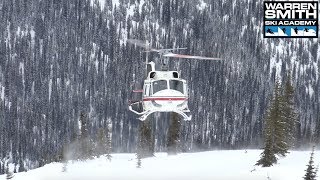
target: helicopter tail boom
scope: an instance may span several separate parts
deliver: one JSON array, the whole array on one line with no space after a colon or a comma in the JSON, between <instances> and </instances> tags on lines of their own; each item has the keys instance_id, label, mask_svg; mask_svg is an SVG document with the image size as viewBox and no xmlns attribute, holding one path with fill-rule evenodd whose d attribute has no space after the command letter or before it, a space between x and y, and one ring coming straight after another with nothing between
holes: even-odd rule
<instances>
[{"instance_id":1,"label":"helicopter tail boom","mask_svg":"<svg viewBox=\"0 0 320 180\"><path fill-rule=\"evenodd\" d=\"M169 54L165 54L162 56L169 57L181 58L188 59L192 59L207 60L223 60L220 58L206 57L202 56L198 56L186 55L181 54L167 53Z\"/></svg>"}]
</instances>

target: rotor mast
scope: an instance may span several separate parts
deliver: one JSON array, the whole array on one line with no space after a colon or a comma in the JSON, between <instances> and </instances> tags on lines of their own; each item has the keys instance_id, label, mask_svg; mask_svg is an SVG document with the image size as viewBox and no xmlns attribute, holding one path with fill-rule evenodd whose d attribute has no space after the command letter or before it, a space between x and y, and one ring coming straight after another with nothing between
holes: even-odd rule
<instances>
[{"instance_id":1,"label":"rotor mast","mask_svg":"<svg viewBox=\"0 0 320 180\"><path fill-rule=\"evenodd\" d=\"M149 52L157 52L160 56L161 71L168 71L169 69L169 59L172 58L192 59L201 60L223 60L220 58L209 57L199 56L190 55L178 54L172 53L172 51L183 49L188 49L186 48L180 48L160 49L156 49L152 48L150 44L147 40L145 41L143 41L135 39L127 39L128 43L135 44L135 45L140 47L145 48L146 56L146 73L148 73L148 66L149 62L148 55L149 57Z\"/></svg>"}]
</instances>

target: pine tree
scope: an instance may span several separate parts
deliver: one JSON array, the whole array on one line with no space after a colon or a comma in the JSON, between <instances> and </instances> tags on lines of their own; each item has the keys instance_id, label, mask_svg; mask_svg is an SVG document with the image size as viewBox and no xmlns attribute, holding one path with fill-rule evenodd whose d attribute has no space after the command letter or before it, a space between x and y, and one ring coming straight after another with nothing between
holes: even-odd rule
<instances>
[{"instance_id":1,"label":"pine tree","mask_svg":"<svg viewBox=\"0 0 320 180\"><path fill-rule=\"evenodd\" d=\"M316 124L314 136L315 142L313 143L320 144L320 115L319 117Z\"/></svg>"},{"instance_id":2,"label":"pine tree","mask_svg":"<svg viewBox=\"0 0 320 180\"><path fill-rule=\"evenodd\" d=\"M63 163L62 172L67 172L67 164L68 166L67 161L64 161Z\"/></svg>"},{"instance_id":3,"label":"pine tree","mask_svg":"<svg viewBox=\"0 0 320 180\"><path fill-rule=\"evenodd\" d=\"M277 163L277 159L273 150L273 145L272 147L271 139L267 139L265 145L264 150L261 155L261 159L257 161L256 165L261 165L263 167L269 167L276 163Z\"/></svg>"},{"instance_id":4,"label":"pine tree","mask_svg":"<svg viewBox=\"0 0 320 180\"><path fill-rule=\"evenodd\" d=\"M96 154L99 156L105 154L106 154L108 146L107 148L107 139L106 134L104 128L103 129L102 127L98 129L97 140Z\"/></svg>"},{"instance_id":5,"label":"pine tree","mask_svg":"<svg viewBox=\"0 0 320 180\"><path fill-rule=\"evenodd\" d=\"M93 144L90 138L89 137L87 123L87 119L86 115L82 112L81 111L80 118L81 127L80 132L81 130L80 139L80 147L81 155L80 159L87 159L91 157L92 157L93 153Z\"/></svg>"},{"instance_id":6,"label":"pine tree","mask_svg":"<svg viewBox=\"0 0 320 180\"><path fill-rule=\"evenodd\" d=\"M267 109L267 114L265 120L264 133L265 145L264 150L261 155L261 159L255 165L261 165L264 167L268 167L277 162L276 154L284 156L288 152L288 148L287 144L285 140L286 136L285 128L286 130L286 125L283 119L283 102L281 94L280 82L276 81L274 91L273 98L268 110Z\"/></svg>"},{"instance_id":7,"label":"pine tree","mask_svg":"<svg viewBox=\"0 0 320 180\"><path fill-rule=\"evenodd\" d=\"M154 143L152 134L151 125L149 119L146 119L146 120L140 123L138 141L137 156L141 158L151 157L154 156Z\"/></svg>"},{"instance_id":8,"label":"pine tree","mask_svg":"<svg viewBox=\"0 0 320 180\"><path fill-rule=\"evenodd\" d=\"M108 121L107 124L107 140L106 138L107 142L106 153L107 153L106 155L108 160L111 161L112 157L111 155L112 149L112 126L111 121Z\"/></svg>"},{"instance_id":9,"label":"pine tree","mask_svg":"<svg viewBox=\"0 0 320 180\"><path fill-rule=\"evenodd\" d=\"M18 172L24 172L25 171L24 164L21 158L19 160L19 167Z\"/></svg>"},{"instance_id":10,"label":"pine tree","mask_svg":"<svg viewBox=\"0 0 320 180\"><path fill-rule=\"evenodd\" d=\"M310 157L310 159L307 166L306 173L304 177L305 180L316 180L316 170L314 166L314 159L313 161L314 155L314 151L315 147L313 145L312 151Z\"/></svg>"},{"instance_id":11,"label":"pine tree","mask_svg":"<svg viewBox=\"0 0 320 180\"><path fill-rule=\"evenodd\" d=\"M277 81L275 85L275 89L273 102L271 106L271 110L270 110L272 121L272 125L274 129L274 135L273 133L274 139L273 138L274 149L274 153L279 155L284 156L288 153L288 149L289 147L286 140L287 139L287 135L286 128L287 130L287 125L284 119L284 110L283 112L284 107L283 98L281 94L281 90L280 83Z\"/></svg>"},{"instance_id":12,"label":"pine tree","mask_svg":"<svg viewBox=\"0 0 320 180\"><path fill-rule=\"evenodd\" d=\"M4 174L3 166L2 165L1 160L0 162L0 174Z\"/></svg>"},{"instance_id":13,"label":"pine tree","mask_svg":"<svg viewBox=\"0 0 320 180\"><path fill-rule=\"evenodd\" d=\"M179 152L180 134L180 129L181 123L177 113L171 113L171 117L170 119L171 121L170 126L168 132L168 138L167 142L168 154L173 155L177 154Z\"/></svg>"},{"instance_id":14,"label":"pine tree","mask_svg":"<svg viewBox=\"0 0 320 180\"><path fill-rule=\"evenodd\" d=\"M266 117L264 131L265 146L263 152L262 151L260 160L257 161L256 165L260 165L263 167L269 167L276 163L277 161L277 159L275 155L273 142L274 140L274 127L273 114L271 114L271 110L269 110L267 115Z\"/></svg>"},{"instance_id":15,"label":"pine tree","mask_svg":"<svg viewBox=\"0 0 320 180\"><path fill-rule=\"evenodd\" d=\"M6 179L9 180L7 179L12 179L14 176L13 171L12 173L9 169L9 167L7 167L6 172Z\"/></svg>"},{"instance_id":16,"label":"pine tree","mask_svg":"<svg viewBox=\"0 0 320 180\"><path fill-rule=\"evenodd\" d=\"M11 172L8 172L6 176L6 179L12 179L14 176L15 175Z\"/></svg>"},{"instance_id":17,"label":"pine tree","mask_svg":"<svg viewBox=\"0 0 320 180\"><path fill-rule=\"evenodd\" d=\"M2 174L5 174L6 173L5 164L3 162L2 167Z\"/></svg>"},{"instance_id":18,"label":"pine tree","mask_svg":"<svg viewBox=\"0 0 320 180\"><path fill-rule=\"evenodd\" d=\"M291 75L290 71L287 75L287 77L286 81L284 85L284 90L282 98L283 102L283 117L285 125L286 138L285 140L288 146L293 146L293 145L295 141L295 136L297 120L296 119L296 113L294 107L294 89L291 82Z\"/></svg>"},{"instance_id":19,"label":"pine tree","mask_svg":"<svg viewBox=\"0 0 320 180\"><path fill-rule=\"evenodd\" d=\"M135 167L140 168L141 168L141 163L142 165L141 159L141 155L138 153L136 154L137 158L137 166Z\"/></svg>"}]
</instances>

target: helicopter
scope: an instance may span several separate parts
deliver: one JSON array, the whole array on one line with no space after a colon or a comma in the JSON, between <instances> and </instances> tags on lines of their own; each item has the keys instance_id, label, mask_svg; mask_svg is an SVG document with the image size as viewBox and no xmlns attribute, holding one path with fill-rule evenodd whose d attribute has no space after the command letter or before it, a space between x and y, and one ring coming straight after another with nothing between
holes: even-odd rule
<instances>
[{"instance_id":1,"label":"helicopter","mask_svg":"<svg viewBox=\"0 0 320 180\"><path fill-rule=\"evenodd\" d=\"M148 54L146 54L146 78L143 83L143 89L131 91L134 93L142 93L141 99L133 101L129 101L129 110L134 113L140 116L138 119L142 121L146 120L149 115L156 112L174 112L182 116L184 121L191 121L192 116L188 107L188 85L186 80L181 78L179 71L173 71L169 70L169 58L180 58L202 60L213 60L218 61L223 59L210 57L188 55L178 54L172 52L176 50L187 49L187 48L156 49L151 47L147 40L146 42L141 40L133 39L128 39L127 42L143 48L145 48L145 53L154 52L159 53L160 59L161 70L156 70L156 63L148 60Z\"/></svg>"}]
</instances>

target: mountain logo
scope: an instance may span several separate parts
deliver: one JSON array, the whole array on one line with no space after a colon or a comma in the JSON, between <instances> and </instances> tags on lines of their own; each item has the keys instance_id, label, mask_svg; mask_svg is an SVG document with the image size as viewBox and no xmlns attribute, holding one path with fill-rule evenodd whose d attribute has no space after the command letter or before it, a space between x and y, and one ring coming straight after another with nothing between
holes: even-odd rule
<instances>
[{"instance_id":1,"label":"mountain logo","mask_svg":"<svg viewBox=\"0 0 320 180\"><path fill-rule=\"evenodd\" d=\"M318 38L318 16L319 6L318 1L264 1L264 21L263 28L264 38Z\"/></svg>"}]
</instances>

